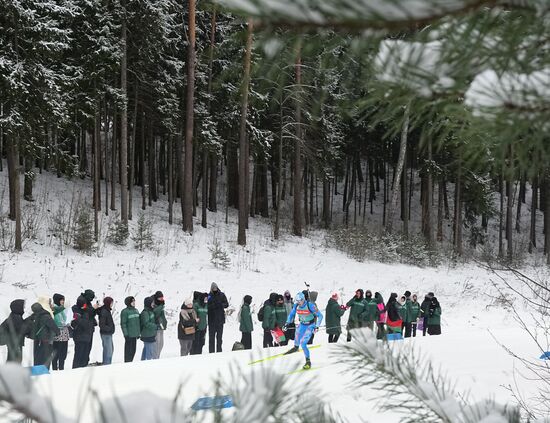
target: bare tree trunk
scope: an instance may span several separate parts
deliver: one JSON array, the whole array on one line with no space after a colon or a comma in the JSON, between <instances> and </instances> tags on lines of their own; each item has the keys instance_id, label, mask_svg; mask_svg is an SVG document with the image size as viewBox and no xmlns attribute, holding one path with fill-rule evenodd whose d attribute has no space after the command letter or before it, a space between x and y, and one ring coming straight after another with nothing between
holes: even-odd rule
<instances>
[{"instance_id":1,"label":"bare tree trunk","mask_svg":"<svg viewBox=\"0 0 550 423\"><path fill-rule=\"evenodd\" d=\"M133 190L135 182L135 151L136 145L137 127L138 105L138 94L139 90L137 81L136 80L135 87L134 110L132 122L132 133L130 145L129 160L129 192L128 198L129 202L128 207L128 219L132 221L133 215Z\"/></svg>"},{"instance_id":2,"label":"bare tree trunk","mask_svg":"<svg viewBox=\"0 0 550 423\"><path fill-rule=\"evenodd\" d=\"M400 147L396 172L395 174L391 202L389 203L388 218L386 226L386 231L391 234L392 229L394 213L397 203L399 193L399 189L403 171L406 155L409 124L409 106L407 106L405 110L405 117L401 134Z\"/></svg>"},{"instance_id":3,"label":"bare tree trunk","mask_svg":"<svg viewBox=\"0 0 550 423\"><path fill-rule=\"evenodd\" d=\"M425 171L423 178L424 188L423 192L422 215L422 231L427 244L431 247L433 244L432 215L432 211L431 207L432 203L432 172L431 168L432 156L432 149L431 140L427 138L427 159L429 166Z\"/></svg>"},{"instance_id":4,"label":"bare tree trunk","mask_svg":"<svg viewBox=\"0 0 550 423\"><path fill-rule=\"evenodd\" d=\"M108 216L109 212L109 190L110 172L109 165L108 142L109 128L110 124L109 119L107 98L105 96L104 103L104 118L105 116L104 125L104 152L105 174L105 215Z\"/></svg>"},{"instance_id":5,"label":"bare tree trunk","mask_svg":"<svg viewBox=\"0 0 550 423\"><path fill-rule=\"evenodd\" d=\"M515 229L517 233L520 233L521 227L521 214L522 204L525 203L526 180L526 176L524 172L521 172L520 183L519 193L518 197L517 208L516 220Z\"/></svg>"},{"instance_id":6,"label":"bare tree trunk","mask_svg":"<svg viewBox=\"0 0 550 423\"><path fill-rule=\"evenodd\" d=\"M506 223L507 254L507 258L510 263L513 258L513 200L514 198L512 186L513 188L513 150L511 145L509 149L508 167L508 171L506 188L507 194Z\"/></svg>"},{"instance_id":7,"label":"bare tree trunk","mask_svg":"<svg viewBox=\"0 0 550 423\"><path fill-rule=\"evenodd\" d=\"M280 211L282 192L282 184L283 162L283 124L284 126L283 117L283 90L281 90L281 96L279 104L280 105L279 122L280 126L279 131L278 154L278 162L277 183L276 206L275 213L275 217L274 238L279 240L280 220Z\"/></svg>"},{"instance_id":8,"label":"bare tree trunk","mask_svg":"<svg viewBox=\"0 0 550 423\"><path fill-rule=\"evenodd\" d=\"M304 223L306 227L310 224L309 220L308 201L308 173L309 175L308 168L308 161L304 160L302 184L304 197L303 200L303 208L304 212L303 215L304 219Z\"/></svg>"},{"instance_id":9,"label":"bare tree trunk","mask_svg":"<svg viewBox=\"0 0 550 423\"><path fill-rule=\"evenodd\" d=\"M116 208L116 173L117 165L116 167L117 157L116 155L118 143L117 122L117 109L115 104L113 115L113 130L111 146L111 190L110 209L114 211Z\"/></svg>"},{"instance_id":10,"label":"bare tree trunk","mask_svg":"<svg viewBox=\"0 0 550 423\"><path fill-rule=\"evenodd\" d=\"M127 173L128 157L127 151L128 139L127 132L128 128L127 117L128 113L127 84L127 33L126 10L126 3L123 4L124 12L124 16L122 22L122 47L121 70L121 83L122 99L123 103L121 113L121 128L120 151L120 178L121 200L121 220L124 224L128 224L128 177Z\"/></svg>"},{"instance_id":11,"label":"bare tree trunk","mask_svg":"<svg viewBox=\"0 0 550 423\"><path fill-rule=\"evenodd\" d=\"M250 79L251 54L253 39L253 22L249 18L248 25L244 64L244 72L243 81L241 89L241 114L239 136L239 155L238 216L238 244L243 246L246 245L247 211L248 196L247 189L247 180L249 177L248 163L249 159L247 145L248 141L246 128L248 105L248 99Z\"/></svg>"},{"instance_id":12,"label":"bare tree trunk","mask_svg":"<svg viewBox=\"0 0 550 423\"><path fill-rule=\"evenodd\" d=\"M142 204L142 210L146 210L146 179L145 154L146 150L145 146L146 142L146 131L145 127L146 115L144 110L141 117L141 131L140 154L140 180L141 184ZM183 152L178 161L180 170L183 170L182 164L183 162ZM183 185L180 181L179 187L181 191ZM182 203L182 212L183 210L183 201ZM181 153L184 150L180 149Z\"/></svg>"},{"instance_id":13,"label":"bare tree trunk","mask_svg":"<svg viewBox=\"0 0 550 423\"><path fill-rule=\"evenodd\" d=\"M10 218L15 221L15 251L22 251L22 239L21 216L20 195L19 162L18 139L14 139L14 135L9 135L7 140L8 168L8 175L10 183Z\"/></svg>"},{"instance_id":14,"label":"bare tree trunk","mask_svg":"<svg viewBox=\"0 0 550 423\"><path fill-rule=\"evenodd\" d=\"M296 92L297 90L295 116L296 124L296 136L294 144L294 160L293 193L293 234L296 236L302 236L303 217L302 210L302 201L301 197L302 191L302 181L301 177L302 173L301 156L302 130L302 88L301 86L302 82L301 71L302 73L301 54L301 46L299 45L296 51L295 72Z\"/></svg>"},{"instance_id":15,"label":"bare tree trunk","mask_svg":"<svg viewBox=\"0 0 550 423\"><path fill-rule=\"evenodd\" d=\"M550 172L546 169L543 183L545 192L544 199L545 206L544 208L544 212L545 244L544 250L547 257L547 264L550 264L550 182Z\"/></svg>"},{"instance_id":16,"label":"bare tree trunk","mask_svg":"<svg viewBox=\"0 0 550 423\"><path fill-rule=\"evenodd\" d=\"M24 170L24 189L23 196L24 200L31 202L34 201L33 198L33 163L32 152L27 151L23 158Z\"/></svg>"},{"instance_id":17,"label":"bare tree trunk","mask_svg":"<svg viewBox=\"0 0 550 423\"><path fill-rule=\"evenodd\" d=\"M330 227L331 219L331 215L330 211L331 205L331 198L330 181L328 175L324 174L323 177L323 202L322 215L323 225L326 230Z\"/></svg>"},{"instance_id":18,"label":"bare tree trunk","mask_svg":"<svg viewBox=\"0 0 550 423\"><path fill-rule=\"evenodd\" d=\"M173 164L173 137L169 135L168 142L168 186L168 214L169 212L168 220L170 225L173 224L173 213L174 191L174 180L173 175L174 177Z\"/></svg>"},{"instance_id":19,"label":"bare tree trunk","mask_svg":"<svg viewBox=\"0 0 550 423\"><path fill-rule=\"evenodd\" d=\"M209 165L210 173L208 209L212 212L217 212L217 189L218 177L217 179L218 173L218 157L215 152L210 154L210 167Z\"/></svg>"},{"instance_id":20,"label":"bare tree trunk","mask_svg":"<svg viewBox=\"0 0 550 423\"><path fill-rule=\"evenodd\" d=\"M100 193L99 189L100 185L100 146L99 142L100 134L100 105L99 98L96 98L94 121L93 152L93 186L94 208L94 238L97 243L99 235L99 221L100 199Z\"/></svg>"},{"instance_id":21,"label":"bare tree trunk","mask_svg":"<svg viewBox=\"0 0 550 423\"><path fill-rule=\"evenodd\" d=\"M195 25L195 0L189 0L188 31L187 64L187 80L186 103L185 140L183 187L182 208L183 206L183 230L189 233L193 232L193 147L194 103L195 63L196 30Z\"/></svg>"},{"instance_id":22,"label":"bare tree trunk","mask_svg":"<svg viewBox=\"0 0 550 423\"><path fill-rule=\"evenodd\" d=\"M533 179L532 186L531 208L530 215L530 241L528 249L530 254L533 252L533 248L536 248L536 211L538 206L537 202L538 182L538 177L536 174Z\"/></svg>"},{"instance_id":23,"label":"bare tree trunk","mask_svg":"<svg viewBox=\"0 0 550 423\"><path fill-rule=\"evenodd\" d=\"M456 254L460 256L463 252L462 239L462 166L459 161L455 189L455 199L454 222L454 242L455 250Z\"/></svg>"},{"instance_id":24,"label":"bare tree trunk","mask_svg":"<svg viewBox=\"0 0 550 423\"><path fill-rule=\"evenodd\" d=\"M442 243L443 239L443 217L444 209L443 205L444 201L443 202L444 192L443 194L444 188L444 179L441 175L439 179L438 192L438 202L437 225L437 241Z\"/></svg>"},{"instance_id":25,"label":"bare tree trunk","mask_svg":"<svg viewBox=\"0 0 550 423\"><path fill-rule=\"evenodd\" d=\"M504 256L503 238L504 224L504 188L503 171L499 176L499 183L500 199L499 222L499 232L498 257L502 259Z\"/></svg>"}]
</instances>

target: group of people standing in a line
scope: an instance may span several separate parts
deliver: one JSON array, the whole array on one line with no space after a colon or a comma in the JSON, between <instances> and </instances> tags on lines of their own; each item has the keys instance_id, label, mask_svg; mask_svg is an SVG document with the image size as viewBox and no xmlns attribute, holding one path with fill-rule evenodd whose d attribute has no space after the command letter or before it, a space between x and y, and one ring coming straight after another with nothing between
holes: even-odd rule
<instances>
[{"instance_id":1,"label":"group of people standing in a line","mask_svg":"<svg viewBox=\"0 0 550 423\"><path fill-rule=\"evenodd\" d=\"M98 325L103 349L102 365L111 364L114 350L113 337L115 326L112 311L114 302L112 297L104 297L102 306L96 299L94 291L87 289L80 295L70 310L65 307L65 296L55 293L52 298L41 297L31 307L32 314L24 319L25 300L16 298L10 305L11 313L0 325L0 344L8 347L8 361L21 362L25 338L32 338L34 345L33 356L35 365L43 364L56 370L64 370L69 340L74 339L74 355L72 368L88 367L95 329ZM366 327L376 330L378 339L383 339L387 333L403 333L405 337L416 336L417 329L434 336L441 334L441 306L432 292L428 293L420 305L416 296L407 291L400 299L393 292L385 305L381 293L358 289L354 297L345 304L340 304L338 292L333 293L326 307L326 332L330 343L337 342L342 332L341 319L346 310L350 311L347 326L347 341L351 340L351 329ZM209 353L221 352L226 311L229 306L226 295L219 289L216 283L212 283L209 293L195 291L193 297L187 298L181 306L177 329L181 355L201 354L205 343L207 329L209 333ZM136 299L130 296L125 299L125 307L120 314L120 325L124 338L124 362L133 362L136 352L138 338L143 342L141 360L159 359L164 343L164 332L167 327L164 294L158 290L154 295L144 298L143 309L140 313L136 307ZM286 290L284 294L271 293L257 313L263 329L263 347L286 344L295 337L296 325L288 320L295 305L290 292ZM242 348L252 349L252 297L245 294L238 316ZM315 305L316 310L317 291L302 291L307 303ZM307 343L312 344L314 332ZM276 336L284 330L284 336Z\"/></svg>"}]
</instances>

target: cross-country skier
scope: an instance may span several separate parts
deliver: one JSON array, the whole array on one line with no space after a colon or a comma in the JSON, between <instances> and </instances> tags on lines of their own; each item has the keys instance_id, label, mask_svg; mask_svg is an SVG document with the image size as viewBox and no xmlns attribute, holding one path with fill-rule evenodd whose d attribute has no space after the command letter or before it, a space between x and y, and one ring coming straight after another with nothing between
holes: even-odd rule
<instances>
[{"instance_id":1,"label":"cross-country skier","mask_svg":"<svg viewBox=\"0 0 550 423\"><path fill-rule=\"evenodd\" d=\"M289 325L294 322L296 314L298 314L299 321L299 325L296 331L294 343L294 347L289 350L286 354L297 352L300 347L303 349L306 361L305 365L302 368L306 370L311 368L310 353L309 349L307 347L307 343L312 334L317 330L322 321L323 316L316 306L316 305L306 300L305 295L300 291L295 297L295 303L288 317L283 329L286 330Z\"/></svg>"}]
</instances>

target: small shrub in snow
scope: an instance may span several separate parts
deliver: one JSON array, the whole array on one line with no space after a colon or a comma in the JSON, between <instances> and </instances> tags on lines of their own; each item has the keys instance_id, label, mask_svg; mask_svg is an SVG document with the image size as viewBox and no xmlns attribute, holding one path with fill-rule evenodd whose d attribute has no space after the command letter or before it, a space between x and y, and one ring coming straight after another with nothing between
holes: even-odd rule
<instances>
[{"instance_id":1,"label":"small shrub in snow","mask_svg":"<svg viewBox=\"0 0 550 423\"><path fill-rule=\"evenodd\" d=\"M82 204L77 207L76 218L73 233L73 245L75 249L89 254L94 250L94 230L90 212L86 204Z\"/></svg>"},{"instance_id":2,"label":"small shrub in snow","mask_svg":"<svg viewBox=\"0 0 550 423\"><path fill-rule=\"evenodd\" d=\"M222 248L218 240L219 239L214 239L214 242L212 246L208 248L211 254L210 262L217 268L227 269L231 265L231 260L228 255L227 251Z\"/></svg>"},{"instance_id":3,"label":"small shrub in snow","mask_svg":"<svg viewBox=\"0 0 550 423\"><path fill-rule=\"evenodd\" d=\"M404 238L398 235L390 234L383 234L379 235L369 232L363 228L343 228L332 231L328 233L328 241L329 245L343 251L351 257L359 261L363 261L369 259L386 263L394 263L399 262L422 267L427 266L437 266L441 261L441 257L434 251L429 249L421 237Z\"/></svg>"},{"instance_id":4,"label":"small shrub in snow","mask_svg":"<svg viewBox=\"0 0 550 423\"><path fill-rule=\"evenodd\" d=\"M152 222L150 219L146 219L144 214L142 212L138 219L137 225L132 235L132 240L134 241L134 245L137 250L142 251L148 249L152 249L154 245L154 239L152 227Z\"/></svg>"},{"instance_id":5,"label":"small shrub in snow","mask_svg":"<svg viewBox=\"0 0 550 423\"><path fill-rule=\"evenodd\" d=\"M107 241L113 245L122 246L126 246L128 240L129 234L128 225L120 220L116 220L113 224L109 226L107 237Z\"/></svg>"},{"instance_id":6,"label":"small shrub in snow","mask_svg":"<svg viewBox=\"0 0 550 423\"><path fill-rule=\"evenodd\" d=\"M9 250L13 247L14 243L14 232L12 227L11 222L6 215L0 215L0 250L5 251Z\"/></svg>"}]
</instances>

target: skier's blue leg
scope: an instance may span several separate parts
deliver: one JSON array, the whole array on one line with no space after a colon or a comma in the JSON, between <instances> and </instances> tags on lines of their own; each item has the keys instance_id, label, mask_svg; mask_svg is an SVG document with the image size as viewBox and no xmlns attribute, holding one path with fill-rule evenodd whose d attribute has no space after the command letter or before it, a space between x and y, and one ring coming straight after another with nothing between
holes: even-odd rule
<instances>
[{"instance_id":1,"label":"skier's blue leg","mask_svg":"<svg viewBox=\"0 0 550 423\"><path fill-rule=\"evenodd\" d=\"M300 325L300 330L302 327L304 328L303 333L300 340L300 345L304 352L305 358L308 359L310 358L310 352L307 346L307 344L309 340L310 339L314 329L314 325Z\"/></svg>"}]
</instances>

